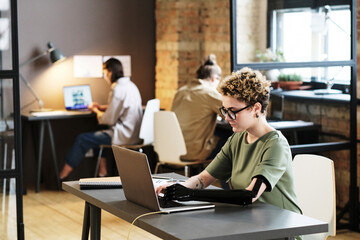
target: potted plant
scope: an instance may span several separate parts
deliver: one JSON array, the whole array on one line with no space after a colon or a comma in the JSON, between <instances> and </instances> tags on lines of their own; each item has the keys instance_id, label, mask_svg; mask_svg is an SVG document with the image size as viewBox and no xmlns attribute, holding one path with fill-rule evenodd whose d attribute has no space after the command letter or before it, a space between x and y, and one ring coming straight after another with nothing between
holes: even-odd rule
<instances>
[{"instance_id":1,"label":"potted plant","mask_svg":"<svg viewBox=\"0 0 360 240\"><path fill-rule=\"evenodd\" d=\"M259 50L256 50L256 56L255 54L256 59L260 60L260 62L284 62L285 58L283 53L280 49L273 50L270 48L268 48L263 52ZM266 78L272 82L272 85L274 89L278 88L278 83L277 78L280 73L281 72L277 69L272 69L268 70L265 70L261 72L266 76Z\"/></svg>"},{"instance_id":2,"label":"potted plant","mask_svg":"<svg viewBox=\"0 0 360 240\"><path fill-rule=\"evenodd\" d=\"M284 62L285 60L285 59L284 55L282 51L277 49L274 52L271 48L267 48L264 52L259 51L261 50L256 50L256 58L257 58L262 62Z\"/></svg>"},{"instance_id":3,"label":"potted plant","mask_svg":"<svg viewBox=\"0 0 360 240\"><path fill-rule=\"evenodd\" d=\"M278 77L279 84L282 89L285 90L294 90L299 89L300 85L302 85L302 78L300 75L293 73L294 74L289 74L281 73Z\"/></svg>"}]
</instances>

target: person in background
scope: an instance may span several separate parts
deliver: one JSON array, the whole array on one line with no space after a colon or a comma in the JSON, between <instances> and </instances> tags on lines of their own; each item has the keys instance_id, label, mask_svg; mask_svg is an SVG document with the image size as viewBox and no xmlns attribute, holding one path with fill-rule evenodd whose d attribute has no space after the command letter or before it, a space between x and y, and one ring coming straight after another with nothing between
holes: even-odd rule
<instances>
[{"instance_id":1,"label":"person in background","mask_svg":"<svg viewBox=\"0 0 360 240\"><path fill-rule=\"evenodd\" d=\"M215 55L211 54L206 59L204 63L196 70L197 78L190 81L185 85L179 88L174 98L171 110L176 113L183 134L187 150L187 154L181 157L182 160L191 161L208 159L212 159L220 149L225 141L219 142L219 138L214 135L217 118L221 104L221 95L216 91L216 87L221 77L221 68L217 65Z\"/></svg>"},{"instance_id":2,"label":"person in background","mask_svg":"<svg viewBox=\"0 0 360 240\"><path fill-rule=\"evenodd\" d=\"M243 68L222 80L217 87L222 96L222 106L220 110L225 120L229 122L234 132L211 163L199 174L190 178L182 184L165 184L156 188L157 194L164 192L166 199L183 201L194 200L201 200L245 205L250 204L257 200L299 213L301 212L294 189L294 182L292 164L292 156L288 142L281 132L276 130L267 123L266 113L269 102L270 92L270 82L263 77L259 71L254 71L249 68ZM231 186L230 190L224 190L204 189L217 179L227 181Z\"/></svg>"},{"instance_id":3,"label":"person in background","mask_svg":"<svg viewBox=\"0 0 360 240\"><path fill-rule=\"evenodd\" d=\"M60 179L62 180L67 177L70 173L82 160L89 149L93 148L97 149L100 145L123 144L135 144L140 143L139 134L143 111L140 93L136 85L131 81L129 77L124 77L123 68L121 62L113 58L109 58L103 65L104 78L111 87L108 100L108 105L100 105L95 102L89 105L89 109L97 115L98 123L103 125L107 125L109 129L100 131L83 133L79 135L66 157L66 162L60 174ZM99 172L99 176L107 176L106 160L103 156L100 161Z\"/></svg>"}]
</instances>

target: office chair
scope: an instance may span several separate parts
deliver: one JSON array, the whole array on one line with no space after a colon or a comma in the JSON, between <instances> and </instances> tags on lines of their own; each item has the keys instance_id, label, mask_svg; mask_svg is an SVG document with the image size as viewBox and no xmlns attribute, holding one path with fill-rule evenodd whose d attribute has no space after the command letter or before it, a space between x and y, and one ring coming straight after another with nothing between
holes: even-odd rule
<instances>
[{"instance_id":1,"label":"office chair","mask_svg":"<svg viewBox=\"0 0 360 240\"><path fill-rule=\"evenodd\" d=\"M304 240L309 239L314 240L318 239L320 240L327 239L328 236L336 236L336 207L335 184L334 164L332 160L322 156L310 154L299 154L294 157L293 166L295 185L295 190L300 208L302 209L304 215L329 223L328 232L324 233L306 235L302 236Z\"/></svg>"},{"instance_id":2,"label":"office chair","mask_svg":"<svg viewBox=\"0 0 360 240\"><path fill-rule=\"evenodd\" d=\"M158 99L152 99L147 102L142 120L140 128L139 138L143 140L142 144L128 145L119 145L121 146L130 149L136 150L140 149L140 150L146 146L152 145L154 141L154 113L159 111L160 109L160 100ZM97 160L95 172L95 177L96 177L98 173L101 156L104 148L110 148L111 150L111 145L100 145L100 148Z\"/></svg>"},{"instance_id":3,"label":"office chair","mask_svg":"<svg viewBox=\"0 0 360 240\"><path fill-rule=\"evenodd\" d=\"M168 165L178 167L184 167L185 176L189 177L189 166L199 165L203 165L210 162L211 160L185 161L180 160L180 156L186 154L186 147L182 132L177 118L174 112L168 111L159 111L154 114L154 150L158 155L159 161L156 166L154 173L157 173L160 166L163 165Z\"/></svg>"}]
</instances>

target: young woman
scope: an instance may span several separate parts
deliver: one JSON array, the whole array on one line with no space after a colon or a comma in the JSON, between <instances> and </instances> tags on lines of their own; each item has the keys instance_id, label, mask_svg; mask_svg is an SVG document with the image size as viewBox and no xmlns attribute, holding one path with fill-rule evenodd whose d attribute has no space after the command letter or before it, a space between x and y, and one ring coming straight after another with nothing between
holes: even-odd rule
<instances>
[{"instance_id":1,"label":"young woman","mask_svg":"<svg viewBox=\"0 0 360 240\"><path fill-rule=\"evenodd\" d=\"M269 103L270 83L258 71L254 71L248 68L243 68L222 80L217 87L222 96L222 106L220 110L226 121L230 123L234 133L227 141L221 150L207 168L199 174L190 178L183 184L166 185L160 186L156 189L157 193L164 192L167 199L186 200L202 200L247 205L257 200L296 212L301 213L294 190L291 152L287 140L281 133L270 126L266 119L266 111ZM217 179L228 181L232 190L208 190L204 189Z\"/></svg>"}]
</instances>

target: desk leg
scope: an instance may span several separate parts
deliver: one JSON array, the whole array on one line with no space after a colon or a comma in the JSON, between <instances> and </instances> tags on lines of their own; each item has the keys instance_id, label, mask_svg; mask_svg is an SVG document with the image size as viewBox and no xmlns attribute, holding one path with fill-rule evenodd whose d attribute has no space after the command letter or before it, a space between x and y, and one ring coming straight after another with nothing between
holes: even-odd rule
<instances>
[{"instance_id":1,"label":"desk leg","mask_svg":"<svg viewBox=\"0 0 360 240\"><path fill-rule=\"evenodd\" d=\"M41 175L42 157L43 148L44 136L44 128L45 122L43 121L40 122L39 138L39 142L38 159L37 173L36 180L36 185L35 192L38 193L40 188L40 179Z\"/></svg>"},{"instance_id":2,"label":"desk leg","mask_svg":"<svg viewBox=\"0 0 360 240\"><path fill-rule=\"evenodd\" d=\"M51 147L52 148L52 152L54 164L55 174L56 172L57 185L58 189L61 189L59 177L59 173L57 163L57 158L56 154L55 145L53 134L53 133L51 125L50 120L46 120L48 128L49 135Z\"/></svg>"},{"instance_id":3,"label":"desk leg","mask_svg":"<svg viewBox=\"0 0 360 240\"><path fill-rule=\"evenodd\" d=\"M38 160L37 172L36 181L36 187L35 192L39 193L40 189L41 170L42 166L42 159L43 149L45 124L47 125L49 134L50 143L51 145L55 171L57 180L57 188L59 188L60 187L59 174L57 163L57 159L55 145L52 129L51 125L50 120L43 120L41 121L40 122L39 139Z\"/></svg>"},{"instance_id":4,"label":"desk leg","mask_svg":"<svg viewBox=\"0 0 360 240\"><path fill-rule=\"evenodd\" d=\"M298 136L297 131L293 131L294 141L294 143L295 145L299 144Z\"/></svg>"},{"instance_id":5,"label":"desk leg","mask_svg":"<svg viewBox=\"0 0 360 240\"><path fill-rule=\"evenodd\" d=\"M100 240L101 226L101 209L95 206L90 204L90 212L91 236L90 240Z\"/></svg>"},{"instance_id":6,"label":"desk leg","mask_svg":"<svg viewBox=\"0 0 360 240\"><path fill-rule=\"evenodd\" d=\"M82 236L81 240L88 240L90 224L90 204L87 202L85 202L84 213L83 223Z\"/></svg>"}]
</instances>

